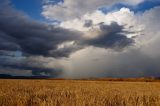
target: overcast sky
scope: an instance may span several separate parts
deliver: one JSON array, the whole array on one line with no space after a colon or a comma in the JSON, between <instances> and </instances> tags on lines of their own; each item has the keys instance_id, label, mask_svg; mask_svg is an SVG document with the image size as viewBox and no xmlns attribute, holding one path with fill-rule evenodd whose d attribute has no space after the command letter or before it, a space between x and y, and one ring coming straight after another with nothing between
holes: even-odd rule
<instances>
[{"instance_id":1,"label":"overcast sky","mask_svg":"<svg viewBox=\"0 0 160 106\"><path fill-rule=\"evenodd\" d=\"M7 74L24 76L43 75L58 78L58 77L65 78L79 78L102 77L146 77L153 76L157 77L160 76L160 0L83 0L10 0L1 0L0 3L0 74Z\"/></svg>"}]
</instances>

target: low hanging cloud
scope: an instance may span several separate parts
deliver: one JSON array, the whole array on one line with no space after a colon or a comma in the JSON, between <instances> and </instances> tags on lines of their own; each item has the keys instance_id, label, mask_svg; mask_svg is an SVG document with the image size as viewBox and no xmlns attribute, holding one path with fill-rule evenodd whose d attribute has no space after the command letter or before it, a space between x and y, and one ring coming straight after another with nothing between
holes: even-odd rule
<instances>
[{"instance_id":1,"label":"low hanging cloud","mask_svg":"<svg viewBox=\"0 0 160 106\"><path fill-rule=\"evenodd\" d=\"M18 70L22 70L21 74L22 73L24 72L22 71L31 71L32 74L30 75L40 75L38 76L43 75L48 76L55 77L59 76L62 72L62 70L57 67L57 69L54 64L52 66L47 63L51 60L49 58L39 57L40 56L36 57L35 56L33 57L13 57L5 56L1 56L0 59L0 69L2 70L6 69L9 70L7 69ZM53 58L52 61L55 61Z\"/></svg>"}]
</instances>

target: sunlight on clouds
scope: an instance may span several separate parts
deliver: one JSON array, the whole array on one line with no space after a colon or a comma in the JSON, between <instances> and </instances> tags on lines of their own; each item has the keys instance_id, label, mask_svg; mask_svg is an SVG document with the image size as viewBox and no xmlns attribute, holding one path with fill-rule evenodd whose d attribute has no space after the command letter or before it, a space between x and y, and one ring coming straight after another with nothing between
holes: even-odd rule
<instances>
[{"instance_id":1,"label":"sunlight on clouds","mask_svg":"<svg viewBox=\"0 0 160 106\"><path fill-rule=\"evenodd\" d=\"M125 31L135 32L136 30L137 33L143 30L143 25L139 24L138 16L135 15L134 12L131 11L127 8L122 8L118 11L113 12L106 14L105 14L100 11L96 11L90 14L86 14L80 18L75 19L73 20L65 21L61 22L60 26L69 29L76 30L84 32L84 37L89 38L95 38L98 34L96 33L100 33L99 26L100 23L103 23L107 25L111 24L112 22L116 22L120 25L124 25L125 29L123 30ZM89 20L93 23L88 27L83 26L85 25L86 20ZM126 35L130 38L139 35L134 33L130 33Z\"/></svg>"},{"instance_id":2,"label":"sunlight on clouds","mask_svg":"<svg viewBox=\"0 0 160 106\"><path fill-rule=\"evenodd\" d=\"M84 15L84 14L91 13L94 11L95 11L104 6L112 6L114 4L119 3L123 2L122 3L130 5L136 5L144 1L145 0L92 0L88 0L84 2L83 2L80 0L64 0L64 2L61 2L57 4L48 4L43 6L43 8L42 15L48 19L53 19L57 20L64 21L76 18L78 18Z\"/></svg>"}]
</instances>

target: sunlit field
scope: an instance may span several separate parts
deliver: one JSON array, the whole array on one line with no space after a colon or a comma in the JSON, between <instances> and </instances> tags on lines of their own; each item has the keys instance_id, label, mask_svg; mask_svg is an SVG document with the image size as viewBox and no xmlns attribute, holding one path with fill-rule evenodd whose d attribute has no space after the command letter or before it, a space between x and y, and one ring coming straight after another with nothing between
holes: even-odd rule
<instances>
[{"instance_id":1,"label":"sunlit field","mask_svg":"<svg viewBox=\"0 0 160 106\"><path fill-rule=\"evenodd\" d=\"M5 79L1 79L0 82L0 106L160 106L160 82L132 82L122 81L124 82L116 81L100 81L78 80L21 80L11 79L13 80Z\"/></svg>"}]
</instances>

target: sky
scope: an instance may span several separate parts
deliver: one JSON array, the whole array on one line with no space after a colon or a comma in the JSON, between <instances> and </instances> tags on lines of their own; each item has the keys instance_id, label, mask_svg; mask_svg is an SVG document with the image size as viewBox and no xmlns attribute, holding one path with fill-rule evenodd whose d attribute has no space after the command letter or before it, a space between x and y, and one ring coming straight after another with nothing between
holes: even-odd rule
<instances>
[{"instance_id":1,"label":"sky","mask_svg":"<svg viewBox=\"0 0 160 106\"><path fill-rule=\"evenodd\" d=\"M8 74L18 76L47 76L55 78L90 78L113 77L160 77L160 29L160 0L86 0L82 2L82 0L1 0L0 3L0 74Z\"/></svg>"}]
</instances>

